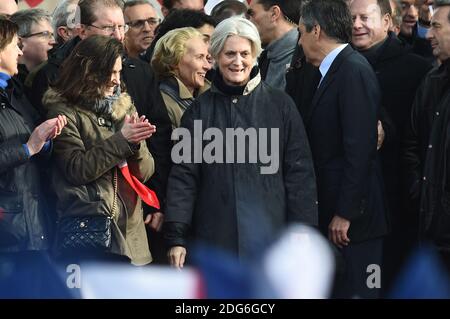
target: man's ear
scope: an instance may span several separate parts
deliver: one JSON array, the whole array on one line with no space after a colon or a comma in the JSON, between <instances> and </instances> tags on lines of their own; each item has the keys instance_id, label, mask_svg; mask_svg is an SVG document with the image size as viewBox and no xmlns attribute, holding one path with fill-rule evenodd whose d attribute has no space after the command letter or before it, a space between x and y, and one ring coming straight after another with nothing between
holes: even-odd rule
<instances>
[{"instance_id":1,"label":"man's ear","mask_svg":"<svg viewBox=\"0 0 450 319\"><path fill-rule=\"evenodd\" d=\"M79 37L83 40L87 38L87 26L83 24L81 24L77 26L77 32Z\"/></svg>"},{"instance_id":2,"label":"man's ear","mask_svg":"<svg viewBox=\"0 0 450 319\"><path fill-rule=\"evenodd\" d=\"M282 15L282 12L279 6L275 5L271 7L271 20L274 21L278 20Z\"/></svg>"},{"instance_id":3,"label":"man's ear","mask_svg":"<svg viewBox=\"0 0 450 319\"><path fill-rule=\"evenodd\" d=\"M321 28L319 24L315 24L312 31L315 38L318 39L320 38L321 34Z\"/></svg>"},{"instance_id":4,"label":"man's ear","mask_svg":"<svg viewBox=\"0 0 450 319\"><path fill-rule=\"evenodd\" d=\"M18 47L22 50L24 45L23 42L23 38L19 36L18 39L18 44L17 42Z\"/></svg>"},{"instance_id":5,"label":"man's ear","mask_svg":"<svg viewBox=\"0 0 450 319\"><path fill-rule=\"evenodd\" d=\"M170 10L164 6L161 6L161 11L164 17L166 17L169 13Z\"/></svg>"},{"instance_id":6,"label":"man's ear","mask_svg":"<svg viewBox=\"0 0 450 319\"><path fill-rule=\"evenodd\" d=\"M68 28L65 26L59 26L56 31L59 37L60 37L66 41L70 38L69 37Z\"/></svg>"},{"instance_id":7,"label":"man's ear","mask_svg":"<svg viewBox=\"0 0 450 319\"><path fill-rule=\"evenodd\" d=\"M383 30L387 32L389 30L392 20L391 16L387 13L382 17L382 21L381 21L383 28Z\"/></svg>"}]
</instances>

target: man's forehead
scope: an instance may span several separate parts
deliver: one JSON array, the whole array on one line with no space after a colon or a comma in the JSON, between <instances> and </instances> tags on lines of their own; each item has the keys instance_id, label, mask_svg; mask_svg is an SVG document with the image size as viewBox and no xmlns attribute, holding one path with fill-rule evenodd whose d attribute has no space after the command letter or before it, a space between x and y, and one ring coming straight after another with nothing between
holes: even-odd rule
<instances>
[{"instance_id":1,"label":"man's forehead","mask_svg":"<svg viewBox=\"0 0 450 319\"><path fill-rule=\"evenodd\" d=\"M97 19L93 22L107 22L112 23L119 22L123 22L124 18L122 10L118 7L106 7L99 5L101 6L96 6L93 11L94 14L96 18Z\"/></svg>"},{"instance_id":2,"label":"man's forehead","mask_svg":"<svg viewBox=\"0 0 450 319\"><path fill-rule=\"evenodd\" d=\"M182 6L187 7L203 7L203 0L177 0L176 2Z\"/></svg>"},{"instance_id":3,"label":"man's forehead","mask_svg":"<svg viewBox=\"0 0 450 319\"><path fill-rule=\"evenodd\" d=\"M133 17L138 16L145 16L156 17L156 10L149 4L141 4L131 7L127 7L124 12L126 17L127 16L133 19Z\"/></svg>"},{"instance_id":4,"label":"man's forehead","mask_svg":"<svg viewBox=\"0 0 450 319\"><path fill-rule=\"evenodd\" d=\"M35 30L39 29L39 31L42 30L52 30L51 22L45 19L42 19L37 22L32 23L31 28Z\"/></svg>"},{"instance_id":5,"label":"man's forehead","mask_svg":"<svg viewBox=\"0 0 450 319\"><path fill-rule=\"evenodd\" d=\"M443 22L447 22L450 23L448 19L448 16L450 12L450 6L443 6L441 7L437 7L435 10L431 20L433 21L431 22L438 22L442 24Z\"/></svg>"}]
</instances>

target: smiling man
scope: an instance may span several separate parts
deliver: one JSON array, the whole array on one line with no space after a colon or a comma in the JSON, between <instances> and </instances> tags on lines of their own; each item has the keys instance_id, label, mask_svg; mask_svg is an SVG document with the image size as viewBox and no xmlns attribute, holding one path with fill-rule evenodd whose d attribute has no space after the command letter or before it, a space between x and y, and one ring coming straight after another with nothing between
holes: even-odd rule
<instances>
[{"instance_id":1,"label":"smiling man","mask_svg":"<svg viewBox=\"0 0 450 319\"><path fill-rule=\"evenodd\" d=\"M413 47L413 52L425 58L431 62L433 62L433 57L429 43L425 38L426 29L429 28L430 21L432 14L429 8L433 4L433 0L400 0L402 22L400 28L399 38Z\"/></svg>"},{"instance_id":2,"label":"smiling man","mask_svg":"<svg viewBox=\"0 0 450 319\"><path fill-rule=\"evenodd\" d=\"M432 66L425 59L410 52L410 47L398 39L394 32L389 31L390 21L390 5L389 0L352 0L350 6L353 21L352 44L368 60L375 72L379 82L382 96L382 105L387 116L383 117L382 121L386 136L380 150L382 168L391 218L392 232L386 244L385 273L384 279L389 281L393 279L396 269L398 269L412 247L414 242L414 234L417 234L417 225L414 221L406 204L403 200L401 166L401 141L403 141L405 126L410 117L411 108L415 93L423 78Z\"/></svg>"},{"instance_id":3,"label":"smiling man","mask_svg":"<svg viewBox=\"0 0 450 319\"><path fill-rule=\"evenodd\" d=\"M126 34L124 43L128 56L135 58L138 58L140 54L145 52L152 42L154 38L154 32L156 28L160 23L160 19L152 5L147 0L136 0L125 3L124 12L125 21L129 28L128 32Z\"/></svg>"}]
</instances>

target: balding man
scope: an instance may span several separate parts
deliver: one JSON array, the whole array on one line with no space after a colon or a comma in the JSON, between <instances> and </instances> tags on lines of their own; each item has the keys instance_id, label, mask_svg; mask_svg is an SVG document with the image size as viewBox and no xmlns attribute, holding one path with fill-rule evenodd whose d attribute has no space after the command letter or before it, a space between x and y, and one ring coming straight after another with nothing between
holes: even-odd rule
<instances>
[{"instance_id":1,"label":"balding man","mask_svg":"<svg viewBox=\"0 0 450 319\"><path fill-rule=\"evenodd\" d=\"M18 9L17 0L4 0L0 1L0 14L3 15L10 16L19 10Z\"/></svg>"}]
</instances>

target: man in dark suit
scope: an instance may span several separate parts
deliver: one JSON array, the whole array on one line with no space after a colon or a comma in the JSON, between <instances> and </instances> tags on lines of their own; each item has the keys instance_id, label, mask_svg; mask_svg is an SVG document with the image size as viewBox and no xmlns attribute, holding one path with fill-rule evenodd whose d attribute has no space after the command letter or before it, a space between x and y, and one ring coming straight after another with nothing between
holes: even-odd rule
<instances>
[{"instance_id":1,"label":"man in dark suit","mask_svg":"<svg viewBox=\"0 0 450 319\"><path fill-rule=\"evenodd\" d=\"M377 121L379 113L381 96L376 76L367 60L349 46L352 33L352 18L346 3L341 0L316 0L307 2L302 5L299 27L301 33L300 44L303 48L307 61L318 67L322 76L314 96L311 107L306 115L304 120L309 138L316 171L319 203L319 227L339 249L345 261L345 273L337 288L337 297L378 298L380 288L382 252L382 240L387 232L386 205L380 168L377 157Z\"/></svg>"},{"instance_id":2,"label":"man in dark suit","mask_svg":"<svg viewBox=\"0 0 450 319\"><path fill-rule=\"evenodd\" d=\"M354 48L366 58L373 68L379 81L382 97L382 104L393 125L388 130L383 122L386 134L383 144L379 150L390 215L391 232L385 243L385 257L383 282L387 283L382 288L387 288L417 242L418 228L418 214L411 210L410 201L406 202L402 199L406 193L402 183L401 143L404 137L404 130L411 117L411 107L416 92L425 75L432 66L425 59L412 53L410 47L398 39L394 33L389 31L391 9L389 0L353 0L350 7L353 19L353 30L352 43Z\"/></svg>"}]
</instances>

